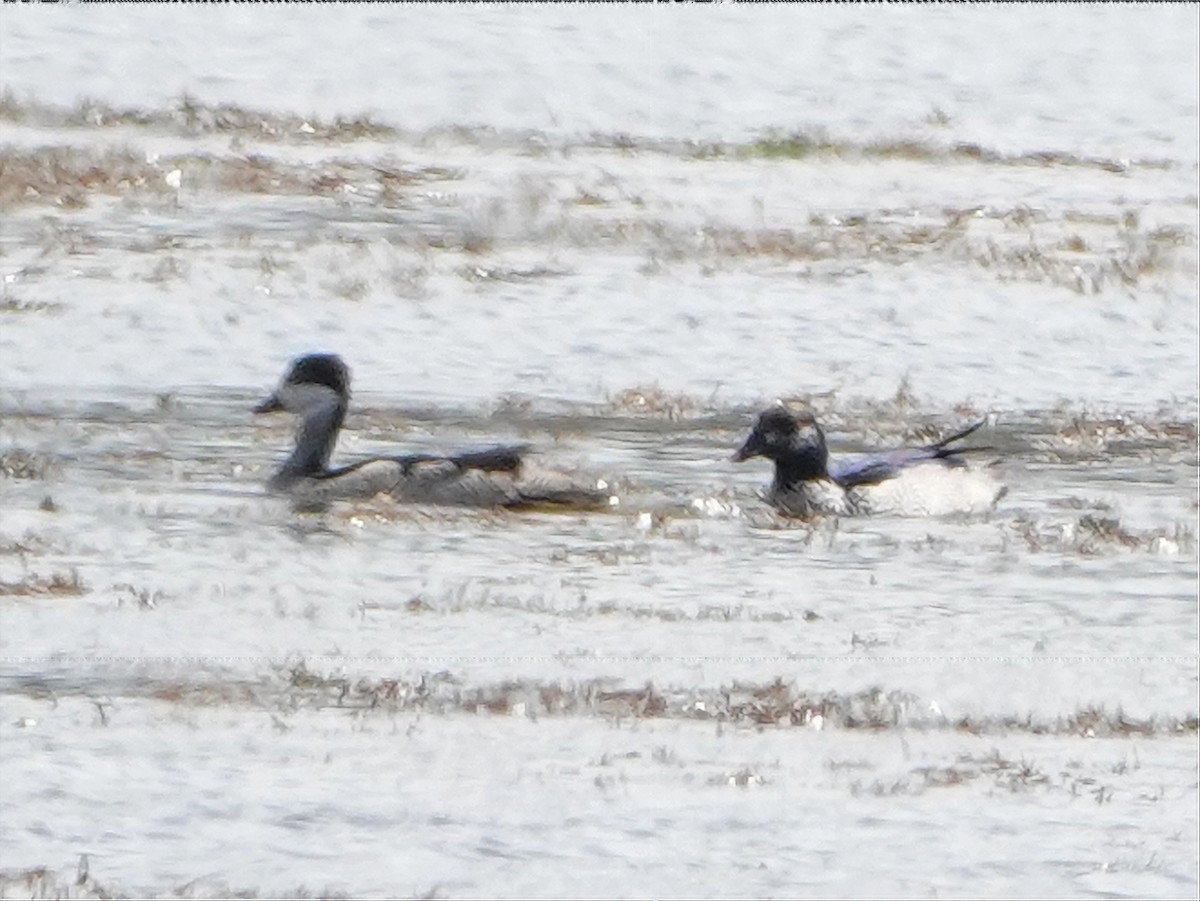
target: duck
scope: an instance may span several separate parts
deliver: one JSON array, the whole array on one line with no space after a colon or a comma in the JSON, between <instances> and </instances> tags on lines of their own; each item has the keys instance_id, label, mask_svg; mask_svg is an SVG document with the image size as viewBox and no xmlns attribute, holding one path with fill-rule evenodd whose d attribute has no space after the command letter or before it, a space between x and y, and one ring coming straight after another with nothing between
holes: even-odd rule
<instances>
[{"instance_id":1,"label":"duck","mask_svg":"<svg viewBox=\"0 0 1200 901\"><path fill-rule=\"evenodd\" d=\"M831 459L823 430L809 411L795 413L780 405L761 412L742 446L731 457L736 463L761 456L774 462L774 478L764 498L783 515L807 519L825 515L846 516L892 513L904 515L942 515L954 513L979 513L991 510L1007 491L988 472L966 466L964 455L992 449L957 444L981 428L983 420L931 444L881 453Z\"/></svg>"},{"instance_id":2,"label":"duck","mask_svg":"<svg viewBox=\"0 0 1200 901\"><path fill-rule=\"evenodd\" d=\"M337 353L310 353L293 359L277 388L253 409L256 415L286 410L299 418L292 452L267 480L267 492L292 498L295 508L321 511L337 500L367 500L383 493L400 502L457 506L520 508L524 507L599 508L613 503L603 482L587 485L562 472L532 468L525 462L529 444L500 445L481 450L447 455L417 454L372 457L331 469L330 461L350 403L351 369Z\"/></svg>"}]
</instances>

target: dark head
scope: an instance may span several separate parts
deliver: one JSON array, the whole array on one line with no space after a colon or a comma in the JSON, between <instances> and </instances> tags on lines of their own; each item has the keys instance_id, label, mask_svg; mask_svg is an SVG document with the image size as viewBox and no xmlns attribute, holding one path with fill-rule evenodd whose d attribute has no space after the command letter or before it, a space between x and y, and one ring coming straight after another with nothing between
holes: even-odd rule
<instances>
[{"instance_id":1,"label":"dark head","mask_svg":"<svg viewBox=\"0 0 1200 901\"><path fill-rule=\"evenodd\" d=\"M781 406L775 406L761 413L745 442L731 457L736 463L760 455L788 468L790 476L801 479L826 477L828 454L824 433L809 412L794 414Z\"/></svg>"},{"instance_id":2,"label":"dark head","mask_svg":"<svg viewBox=\"0 0 1200 901\"><path fill-rule=\"evenodd\" d=\"M333 392L344 405L349 400L350 369L337 354L310 354L294 359L280 387L254 409L254 413L265 413L283 410L300 411L298 401L311 393L307 388L327 389Z\"/></svg>"},{"instance_id":3,"label":"dark head","mask_svg":"<svg viewBox=\"0 0 1200 901\"><path fill-rule=\"evenodd\" d=\"M328 472L329 461L348 408L350 376L349 369L339 356L332 354L311 354L294 359L280 386L253 410L256 414L283 410L300 416L293 453L273 477L270 484L278 489L301 477L322 476Z\"/></svg>"}]
</instances>

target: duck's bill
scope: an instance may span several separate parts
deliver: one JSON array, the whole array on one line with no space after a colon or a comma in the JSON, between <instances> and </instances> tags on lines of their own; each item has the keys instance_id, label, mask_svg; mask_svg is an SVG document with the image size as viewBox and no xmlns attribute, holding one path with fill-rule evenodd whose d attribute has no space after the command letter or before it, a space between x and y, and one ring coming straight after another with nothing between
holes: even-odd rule
<instances>
[{"instance_id":1,"label":"duck's bill","mask_svg":"<svg viewBox=\"0 0 1200 901\"><path fill-rule=\"evenodd\" d=\"M253 413L260 414L275 412L285 409L276 394L272 394L253 408Z\"/></svg>"},{"instance_id":2,"label":"duck's bill","mask_svg":"<svg viewBox=\"0 0 1200 901\"><path fill-rule=\"evenodd\" d=\"M734 462L742 462L759 454L759 448L758 443L754 435L751 435L743 445L731 455L730 459Z\"/></svg>"}]
</instances>

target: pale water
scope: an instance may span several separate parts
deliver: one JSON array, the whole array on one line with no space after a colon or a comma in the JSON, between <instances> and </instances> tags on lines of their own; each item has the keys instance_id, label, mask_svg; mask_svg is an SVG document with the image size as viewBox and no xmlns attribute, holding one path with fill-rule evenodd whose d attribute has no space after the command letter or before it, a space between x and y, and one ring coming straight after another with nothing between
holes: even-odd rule
<instances>
[{"instance_id":1,"label":"pale water","mask_svg":"<svg viewBox=\"0 0 1200 901\"><path fill-rule=\"evenodd\" d=\"M0 894L341 894L359 896L1195 896L1197 889L1197 8L1080 9L375 7L4 8L0 15L0 207L0 655ZM354 405L336 457L532 440L545 462L611 482L621 503L607 513L552 515L400 508L378 501L302 517L260 489L289 444L291 423L248 413L297 352L341 352L355 370ZM815 409L838 452L893 447L986 417L984 459L1010 491L987 517L785 522L762 504L767 465L728 461L759 408L779 398Z\"/></svg>"}]
</instances>

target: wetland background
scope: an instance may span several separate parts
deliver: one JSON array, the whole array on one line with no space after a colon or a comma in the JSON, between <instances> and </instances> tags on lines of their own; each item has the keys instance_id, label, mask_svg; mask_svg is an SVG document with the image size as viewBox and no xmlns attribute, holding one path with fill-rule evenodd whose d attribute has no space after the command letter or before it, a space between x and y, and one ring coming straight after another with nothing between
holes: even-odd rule
<instances>
[{"instance_id":1,"label":"wetland background","mask_svg":"<svg viewBox=\"0 0 1200 901\"><path fill-rule=\"evenodd\" d=\"M0 895L819 896L1059 895L1194 897L1197 890L1197 7L990 8L32 7L15 4L0 19L0 763ZM356 372L354 405L337 456L530 440L550 462L609 479L622 503L606 515L523 515L361 505L299 517L260 490L290 440L290 424L249 415L293 355L313 348L342 352ZM758 500L767 468L727 460L759 408L779 397L812 406L841 452L919 441L979 416L1009 492L988 518L783 522Z\"/></svg>"}]
</instances>

